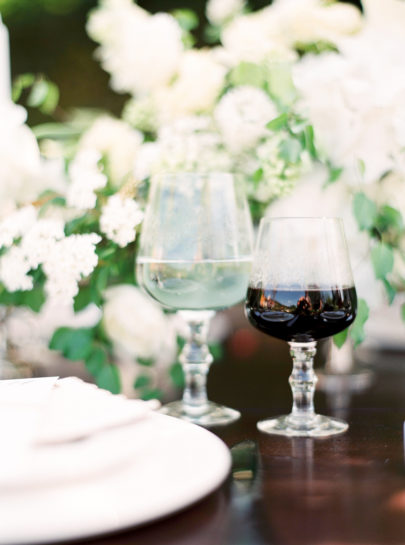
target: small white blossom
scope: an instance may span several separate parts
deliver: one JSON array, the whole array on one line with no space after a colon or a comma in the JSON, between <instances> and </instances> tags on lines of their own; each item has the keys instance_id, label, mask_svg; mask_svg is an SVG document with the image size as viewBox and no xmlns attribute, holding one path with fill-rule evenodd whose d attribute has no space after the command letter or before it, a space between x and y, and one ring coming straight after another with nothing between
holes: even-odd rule
<instances>
[{"instance_id":1,"label":"small white blossom","mask_svg":"<svg viewBox=\"0 0 405 545\"><path fill-rule=\"evenodd\" d=\"M8 215L4 220L0 222L0 247L11 247L15 239L19 238L29 230L36 220L37 212L33 206L26 206Z\"/></svg>"},{"instance_id":2,"label":"small white blossom","mask_svg":"<svg viewBox=\"0 0 405 545\"><path fill-rule=\"evenodd\" d=\"M64 222L60 219L38 219L31 228L24 236L21 242L21 247L31 268L34 269L38 267L38 265L44 261L52 250L54 245L54 241L64 238Z\"/></svg>"},{"instance_id":3,"label":"small white blossom","mask_svg":"<svg viewBox=\"0 0 405 545\"><path fill-rule=\"evenodd\" d=\"M47 281L45 286L48 296L68 303L78 292L78 283L82 278L87 276L92 273L98 262L98 257L95 251L95 245L102 239L97 234L71 235L55 242L48 255L42 264L43 270L47 277Z\"/></svg>"},{"instance_id":4,"label":"small white blossom","mask_svg":"<svg viewBox=\"0 0 405 545\"><path fill-rule=\"evenodd\" d=\"M107 179L105 175L101 173L98 163L101 157L99 152L85 149L79 152L70 165L69 170L71 181L68 189L66 198L68 206L74 207L80 209L91 209L95 207L97 198L95 191L104 187L107 183Z\"/></svg>"},{"instance_id":5,"label":"small white blossom","mask_svg":"<svg viewBox=\"0 0 405 545\"><path fill-rule=\"evenodd\" d=\"M239 153L256 145L260 138L266 134L266 124L278 115L276 107L266 93L261 89L249 86L240 86L229 91L222 97L217 106L214 113L216 121L222 134L227 148L233 153Z\"/></svg>"},{"instance_id":6,"label":"small white blossom","mask_svg":"<svg viewBox=\"0 0 405 545\"><path fill-rule=\"evenodd\" d=\"M143 213L140 209L138 204L131 198L123 198L118 194L109 197L107 204L103 207L100 219L100 229L109 239L117 243L120 247L124 247L131 242L135 240L136 236L136 226L143 220Z\"/></svg>"},{"instance_id":7,"label":"small white blossom","mask_svg":"<svg viewBox=\"0 0 405 545\"><path fill-rule=\"evenodd\" d=\"M0 258L0 280L4 285L8 291L12 292L20 290L25 291L33 288L33 278L27 274L30 271L31 267L24 252L20 247L13 246L6 254Z\"/></svg>"},{"instance_id":8,"label":"small white blossom","mask_svg":"<svg viewBox=\"0 0 405 545\"><path fill-rule=\"evenodd\" d=\"M242 11L246 4L244 0L209 0L206 7L206 14L209 21L214 25L222 25L230 20Z\"/></svg>"}]
</instances>

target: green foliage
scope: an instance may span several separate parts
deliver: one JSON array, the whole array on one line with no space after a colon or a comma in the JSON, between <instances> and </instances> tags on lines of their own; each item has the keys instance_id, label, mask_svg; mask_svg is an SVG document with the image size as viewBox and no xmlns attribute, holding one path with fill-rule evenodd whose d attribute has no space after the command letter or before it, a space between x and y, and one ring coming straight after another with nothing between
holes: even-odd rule
<instances>
[{"instance_id":1,"label":"green foliage","mask_svg":"<svg viewBox=\"0 0 405 545\"><path fill-rule=\"evenodd\" d=\"M73 361L83 360L87 369L95 379L98 386L116 394L121 391L121 383L118 368L111 363L113 357L109 352L110 346L103 333L102 327L99 323L95 328L77 328L61 327L54 332L49 344L49 348L61 352L64 357Z\"/></svg>"},{"instance_id":2,"label":"green foliage","mask_svg":"<svg viewBox=\"0 0 405 545\"><path fill-rule=\"evenodd\" d=\"M369 198L364 194L364 193L360 192L355 194L353 201L353 209L354 215L360 230L368 230L372 228L377 218L377 205Z\"/></svg>"},{"instance_id":3,"label":"green foliage","mask_svg":"<svg viewBox=\"0 0 405 545\"><path fill-rule=\"evenodd\" d=\"M365 337L364 326L369 316L369 308L367 302L363 299L359 299L358 303L357 316L355 320L350 329L350 335L354 342L354 347L358 346L362 342L363 342Z\"/></svg>"},{"instance_id":4,"label":"green foliage","mask_svg":"<svg viewBox=\"0 0 405 545\"><path fill-rule=\"evenodd\" d=\"M401 306L401 317L404 322L405 322L405 304L404 302Z\"/></svg>"},{"instance_id":5,"label":"green foliage","mask_svg":"<svg viewBox=\"0 0 405 545\"><path fill-rule=\"evenodd\" d=\"M59 101L59 90L56 84L48 80L42 75L36 76L29 73L18 77L13 84L12 97L15 102L21 99L24 91L28 91L26 102L27 106L38 109L44 114L49 115L53 113L57 106Z\"/></svg>"},{"instance_id":6,"label":"green foliage","mask_svg":"<svg viewBox=\"0 0 405 545\"><path fill-rule=\"evenodd\" d=\"M140 389L150 385L151 381L151 378L147 375L138 375L138 376L135 381L133 387L136 389Z\"/></svg>"},{"instance_id":7,"label":"green foliage","mask_svg":"<svg viewBox=\"0 0 405 545\"><path fill-rule=\"evenodd\" d=\"M24 291L8 292L5 288L0 286L0 305L15 306L27 307L35 312L39 312L46 299L42 283L38 283L31 291Z\"/></svg>"},{"instance_id":8,"label":"green foliage","mask_svg":"<svg viewBox=\"0 0 405 545\"><path fill-rule=\"evenodd\" d=\"M178 362L176 362L170 367L169 374L172 381L174 385L178 388L184 388L185 383L185 379L183 370L182 365Z\"/></svg>"},{"instance_id":9,"label":"green foliage","mask_svg":"<svg viewBox=\"0 0 405 545\"><path fill-rule=\"evenodd\" d=\"M281 142L279 149L279 155L285 162L294 164L298 162L300 158L301 153L303 149L298 139L291 138L287 138Z\"/></svg>"},{"instance_id":10,"label":"green foliage","mask_svg":"<svg viewBox=\"0 0 405 545\"><path fill-rule=\"evenodd\" d=\"M267 80L268 91L276 102L283 108L288 108L293 104L297 97L297 92L293 82L290 66L286 63L273 63L269 70Z\"/></svg>"},{"instance_id":11,"label":"green foliage","mask_svg":"<svg viewBox=\"0 0 405 545\"><path fill-rule=\"evenodd\" d=\"M172 15L177 21L182 29L186 31L190 31L195 29L199 24L199 19L197 15L193 10L189 9L177 9L172 11Z\"/></svg>"},{"instance_id":12,"label":"green foliage","mask_svg":"<svg viewBox=\"0 0 405 545\"><path fill-rule=\"evenodd\" d=\"M338 50L335 44L332 43L325 40L320 40L315 42L297 42L294 47L300 56L303 56L307 54L311 54L316 55L321 54L327 52L337 52Z\"/></svg>"},{"instance_id":13,"label":"green foliage","mask_svg":"<svg viewBox=\"0 0 405 545\"><path fill-rule=\"evenodd\" d=\"M248 85L258 87L263 87L266 82L266 72L263 66L256 64L251 62L243 61L236 66L230 73L229 76L230 84L234 86L244 85Z\"/></svg>"},{"instance_id":14,"label":"green foliage","mask_svg":"<svg viewBox=\"0 0 405 545\"><path fill-rule=\"evenodd\" d=\"M385 279L386 275L392 271L394 263L394 256L393 249L384 243L382 242L377 244L372 248L371 253L371 259L374 271L376 278L381 280Z\"/></svg>"},{"instance_id":15,"label":"green foliage","mask_svg":"<svg viewBox=\"0 0 405 545\"><path fill-rule=\"evenodd\" d=\"M289 121L288 114L285 112L280 115L269 122L268 122L266 126L269 130L277 132L278 131L282 129L287 129L289 124Z\"/></svg>"},{"instance_id":16,"label":"green foliage","mask_svg":"<svg viewBox=\"0 0 405 545\"><path fill-rule=\"evenodd\" d=\"M145 400L156 399L160 399L163 397L163 393L160 389L156 388L152 388L154 389L146 389L142 392L141 397L141 399Z\"/></svg>"}]
</instances>

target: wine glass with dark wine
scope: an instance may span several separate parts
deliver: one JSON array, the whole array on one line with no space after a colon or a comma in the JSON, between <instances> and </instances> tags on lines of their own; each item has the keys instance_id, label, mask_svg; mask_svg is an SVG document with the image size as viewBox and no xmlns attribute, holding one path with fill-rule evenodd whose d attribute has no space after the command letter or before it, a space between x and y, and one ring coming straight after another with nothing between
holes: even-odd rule
<instances>
[{"instance_id":1,"label":"wine glass with dark wine","mask_svg":"<svg viewBox=\"0 0 405 545\"><path fill-rule=\"evenodd\" d=\"M216 311L229 307L243 300L246 292L252 259L252 228L250 215L243 188L233 175L226 173L179 173L159 175L152 180L147 208L143 225L137 262L137 279L147 294L169 309L179 311L188 326L188 339L180 355L185 377L185 387L182 401L171 402L163 407L162 412L206 426L224 424L236 420L240 415L238 411L208 401L206 390L206 377L213 358L207 345L207 337L209 324Z\"/></svg>"},{"instance_id":2,"label":"wine glass with dark wine","mask_svg":"<svg viewBox=\"0 0 405 545\"><path fill-rule=\"evenodd\" d=\"M345 431L349 425L344 421L316 414L314 410L313 398L317 378L313 370L313 361L318 340L334 335L347 328L355 320L357 300L342 221L338 218L264 218L260 225L245 307L248 319L255 328L269 335L288 342L293 362L293 370L289 380L293 397L293 406L291 414L259 421L258 427L262 432L290 436L324 437Z\"/></svg>"}]
</instances>

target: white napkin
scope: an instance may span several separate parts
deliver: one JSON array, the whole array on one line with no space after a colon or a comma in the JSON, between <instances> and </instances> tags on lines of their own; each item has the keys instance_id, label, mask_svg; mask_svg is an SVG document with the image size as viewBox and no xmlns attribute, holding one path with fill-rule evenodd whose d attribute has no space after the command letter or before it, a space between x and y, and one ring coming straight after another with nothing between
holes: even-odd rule
<instances>
[{"instance_id":1,"label":"white napkin","mask_svg":"<svg viewBox=\"0 0 405 545\"><path fill-rule=\"evenodd\" d=\"M0 381L0 434L2 438L2 450L0 454L0 493L29 486L47 486L73 480L93 477L107 470L111 470L132 459L133 455L143 447L145 441L137 428L139 422L149 417L153 410L159 407L159 401L129 400L122 396L116 396L74 377L60 380L53 378L33 379L18 381Z\"/></svg>"}]
</instances>

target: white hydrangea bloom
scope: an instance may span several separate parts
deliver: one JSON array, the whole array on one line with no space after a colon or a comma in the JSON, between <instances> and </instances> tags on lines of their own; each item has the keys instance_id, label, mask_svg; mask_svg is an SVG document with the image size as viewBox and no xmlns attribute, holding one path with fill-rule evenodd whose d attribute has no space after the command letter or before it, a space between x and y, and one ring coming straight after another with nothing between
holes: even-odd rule
<instances>
[{"instance_id":1,"label":"white hydrangea bloom","mask_svg":"<svg viewBox=\"0 0 405 545\"><path fill-rule=\"evenodd\" d=\"M92 273L98 262L98 257L95 251L95 246L102 238L93 232L92 234L75 235L71 235L60 240L54 242L50 251L42 265L43 270L47 277L45 288L50 298L59 300L65 302L69 302L78 292L78 283L82 278L87 276Z\"/></svg>"},{"instance_id":2,"label":"white hydrangea bloom","mask_svg":"<svg viewBox=\"0 0 405 545\"><path fill-rule=\"evenodd\" d=\"M131 1L127 0L111 0L104 3L90 15L87 27L89 35L102 44L98 51L98 56L101 61L103 68L111 74L111 87L118 92L128 92L135 95L141 95L167 85L176 73L183 50L182 35L181 29L175 18L166 13L159 13L151 15Z\"/></svg>"},{"instance_id":3,"label":"white hydrangea bloom","mask_svg":"<svg viewBox=\"0 0 405 545\"><path fill-rule=\"evenodd\" d=\"M209 0L206 7L206 14L209 21L214 25L221 25L229 21L243 10L246 4L244 0Z\"/></svg>"},{"instance_id":4,"label":"white hydrangea bloom","mask_svg":"<svg viewBox=\"0 0 405 545\"><path fill-rule=\"evenodd\" d=\"M145 142L141 147L136 159L133 173L136 180L144 180L149 177L150 177L153 172L154 166L158 164L161 156L161 147L158 142Z\"/></svg>"},{"instance_id":5,"label":"white hydrangea bloom","mask_svg":"<svg viewBox=\"0 0 405 545\"><path fill-rule=\"evenodd\" d=\"M0 222L0 247L4 247L8 248L12 246L14 240L23 236L32 226L35 222L37 217L36 209L30 205L13 212Z\"/></svg>"},{"instance_id":6,"label":"white hydrangea bloom","mask_svg":"<svg viewBox=\"0 0 405 545\"><path fill-rule=\"evenodd\" d=\"M107 182L107 177L101 173L98 163L101 157L100 153L95 150L86 149L79 151L75 158L70 165L69 172L71 182L68 188L66 197L67 205L73 207L80 209L92 209L96 204L97 197L95 191L104 187Z\"/></svg>"},{"instance_id":7,"label":"white hydrangea bloom","mask_svg":"<svg viewBox=\"0 0 405 545\"><path fill-rule=\"evenodd\" d=\"M152 166L152 173L167 171L175 172L180 170L205 172L210 171L229 171L232 163L229 155L224 148L221 136L215 129L210 118L205 116L189 116L162 127L158 134L159 158L158 163Z\"/></svg>"},{"instance_id":8,"label":"white hydrangea bloom","mask_svg":"<svg viewBox=\"0 0 405 545\"><path fill-rule=\"evenodd\" d=\"M118 194L112 196L108 199L107 204L103 207L100 219L100 229L109 239L117 243L120 247L124 247L131 242L135 240L136 236L136 226L143 220L143 213L140 209L138 204L131 198L123 198Z\"/></svg>"},{"instance_id":9,"label":"white hydrangea bloom","mask_svg":"<svg viewBox=\"0 0 405 545\"><path fill-rule=\"evenodd\" d=\"M229 91L222 97L217 106L214 113L215 119L222 134L227 148L233 153L239 153L256 145L260 138L266 134L266 124L278 115L276 107L266 93L261 89L249 86L240 86Z\"/></svg>"},{"instance_id":10,"label":"white hydrangea bloom","mask_svg":"<svg viewBox=\"0 0 405 545\"><path fill-rule=\"evenodd\" d=\"M102 116L96 120L93 124L84 134L80 140L79 145L79 149L84 150L96 150L101 154L105 154L107 157L110 180L114 186L119 186L125 181L125 177L132 171L134 159L143 141L143 135L123 121L106 116Z\"/></svg>"},{"instance_id":11,"label":"white hydrangea bloom","mask_svg":"<svg viewBox=\"0 0 405 545\"><path fill-rule=\"evenodd\" d=\"M26 291L33 288L33 278L27 274L30 270L31 266L22 248L14 246L4 255L0 259L0 280L4 285L8 291L12 292L20 290Z\"/></svg>"}]
</instances>

